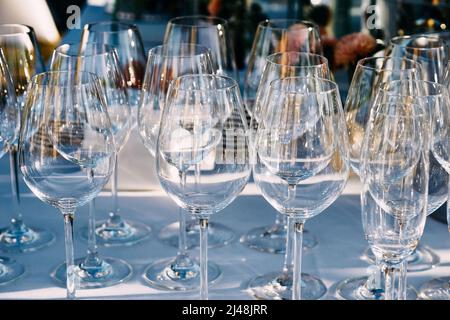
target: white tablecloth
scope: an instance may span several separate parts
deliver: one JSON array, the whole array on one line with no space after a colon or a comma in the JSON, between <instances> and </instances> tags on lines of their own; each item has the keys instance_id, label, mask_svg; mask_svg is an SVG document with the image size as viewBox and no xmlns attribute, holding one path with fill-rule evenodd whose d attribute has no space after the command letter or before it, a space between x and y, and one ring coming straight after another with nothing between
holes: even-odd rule
<instances>
[{"instance_id":1,"label":"white tablecloth","mask_svg":"<svg viewBox=\"0 0 450 320\"><path fill-rule=\"evenodd\" d=\"M169 223L177 220L177 207L161 190L151 192L120 192L120 200L123 216L149 223L153 228L152 236L147 240L135 246L119 248L100 248L100 254L126 259L132 266L135 272L128 282L112 287L78 291L77 296L81 298L106 299L196 299L199 292L166 292L153 289L144 282L142 276L145 267L154 260L175 255L176 249L161 243L157 238L158 232ZM347 185L345 193L327 210L307 223L305 227L317 237L319 245L306 253L303 260L303 271L320 276L329 289L326 299L333 299L333 284L345 278L365 274L369 265L360 258L367 244L363 237L359 208L358 183L352 182ZM49 276L50 271L64 259L63 220L57 210L43 203L29 193L23 200L23 210L26 222L32 225L45 226L56 232L56 242L48 248L32 253L10 255L26 266L26 275L12 284L0 287L0 299L56 299L65 297L65 289L57 286ZM251 299L246 290L246 282L253 277L271 271L281 270L283 255L261 253L245 247L237 239L231 245L209 250L209 258L221 266L223 274L220 280L210 287L210 299ZM239 236L254 227L272 223L274 218L274 209L258 194L254 185L250 183L242 194L228 207L221 213L213 217L213 221L221 222L232 228ZM447 231L447 226L432 219L428 219L422 243L433 247L441 259L441 265L431 271L410 273L408 279L409 283L416 287L435 276L450 275L450 237ZM83 207L77 213L75 225L76 246L76 257L84 255L87 244L80 240L76 231L87 222L87 207ZM9 193L1 197L0 218L0 226L6 225L8 212L11 208ZM97 202L98 218L104 218L111 203L108 194L102 194ZM0 190L7 190L8 182L3 176L0 180ZM193 254L197 255L198 251L194 249Z\"/></svg>"}]
</instances>

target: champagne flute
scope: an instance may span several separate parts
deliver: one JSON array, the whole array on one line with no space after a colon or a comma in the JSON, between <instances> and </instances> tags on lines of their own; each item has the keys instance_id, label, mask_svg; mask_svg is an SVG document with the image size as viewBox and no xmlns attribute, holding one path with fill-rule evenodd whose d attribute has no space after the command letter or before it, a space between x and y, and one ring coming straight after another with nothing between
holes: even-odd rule
<instances>
[{"instance_id":1,"label":"champagne flute","mask_svg":"<svg viewBox=\"0 0 450 320\"><path fill-rule=\"evenodd\" d=\"M112 174L115 158L115 145L113 132L98 78L93 73L81 72L60 71L42 73L33 77L28 87L19 139L19 163L26 184L39 199L59 209L64 217L66 258L67 299L74 299L77 287L77 277L74 264L73 223L76 209L92 200L102 189Z\"/></svg>"},{"instance_id":2,"label":"champagne flute","mask_svg":"<svg viewBox=\"0 0 450 320\"><path fill-rule=\"evenodd\" d=\"M102 85L108 114L110 118L117 149L117 154L127 140L131 123L130 111L124 78L115 49L108 45L93 43L89 44L62 44L54 50L50 68L54 71L69 71L75 74L81 71L90 72L96 74ZM80 281L79 285L81 289L111 286L123 282L131 276L132 268L128 263L120 259L109 257L102 257L98 255L95 233L95 204L93 199L89 206L88 241L87 256L74 260L77 267L75 271ZM63 262L52 273L52 277L63 284L66 280L66 266Z\"/></svg>"},{"instance_id":3,"label":"champagne flute","mask_svg":"<svg viewBox=\"0 0 450 320\"><path fill-rule=\"evenodd\" d=\"M38 43L32 28L28 26L17 24L0 24L0 47L3 48L4 57L8 66L14 88L19 106L23 108L27 85L33 75L44 71L44 65L42 60ZM20 200L19 175L17 156L17 140L9 145L10 174L11 182L11 188L13 207L13 213L9 226L0 230L0 246L3 251L10 252L28 252L37 250L45 247L51 244L54 240L54 234L50 231L43 228L33 226L29 227L24 223L20 205Z\"/></svg>"},{"instance_id":4,"label":"champagne flute","mask_svg":"<svg viewBox=\"0 0 450 320\"><path fill-rule=\"evenodd\" d=\"M221 18L198 15L190 16L175 17L168 22L165 32L163 43L174 46L186 43L192 43L206 47L210 49L213 66L216 74L230 76L238 81L238 74L235 61L234 52L228 22ZM235 239L235 233L228 227L222 224L215 222L210 222L208 229L208 243L209 247L216 247L226 245ZM200 230L198 223L194 218L186 222L187 247L190 248L199 246ZM176 246L178 242L178 228L172 224L168 226L164 229L164 241Z\"/></svg>"},{"instance_id":5,"label":"champagne flute","mask_svg":"<svg viewBox=\"0 0 450 320\"><path fill-rule=\"evenodd\" d=\"M167 44L152 48L149 52L145 78L144 79L142 97L138 112L138 126L140 135L144 144L151 154L155 156L158 135L160 127L161 115L164 110L170 82L180 76L187 74L212 74L214 71L209 49L193 44L185 44L179 45ZM178 242L178 251L176 256L154 262L144 271L144 279L151 285L161 289L172 290L191 290L197 288L200 274L200 269L198 261L189 255L187 250L186 215L180 207L179 212L179 222L170 225L162 229L160 233L160 238L167 241L175 238L174 229L178 232L177 238ZM208 279L211 283L220 276L221 270L216 264L209 262L208 267Z\"/></svg>"},{"instance_id":6,"label":"champagne flute","mask_svg":"<svg viewBox=\"0 0 450 320\"><path fill-rule=\"evenodd\" d=\"M364 138L361 154L360 173L363 184L363 190L361 196L363 225L365 236L375 256L381 263L385 279L384 300L398 299L403 301L406 297L406 270L404 263L407 257L413 253L422 235L427 215L428 202L430 132L429 127L429 114L424 104L413 96L424 81L399 80L385 85L390 89L381 88L374 104ZM395 273L398 269L400 277L397 294L395 288Z\"/></svg>"},{"instance_id":7,"label":"champagne flute","mask_svg":"<svg viewBox=\"0 0 450 320\"><path fill-rule=\"evenodd\" d=\"M88 24L84 26L81 43L84 44L94 42L100 44L106 44L111 46L116 49L123 72L125 78L132 118L132 130L135 127L137 114L145 68L146 58L141 36L139 30L136 25L114 21L107 21ZM113 201L113 207L109 215L109 219L97 223L96 227L97 243L104 246L110 246L133 245L148 238L151 228L140 222L122 218L119 207L118 198L118 163L116 158L116 169L111 184L111 189ZM83 238L87 239L88 231L82 232Z\"/></svg>"},{"instance_id":8,"label":"champagne flute","mask_svg":"<svg viewBox=\"0 0 450 320\"><path fill-rule=\"evenodd\" d=\"M177 204L198 218L200 227L200 299L208 299L207 249L208 241L207 231L209 218L229 205L245 187L250 174L247 128L242 102L236 81L228 77L213 75L184 75L173 81L169 90L166 106L163 111L156 152L158 176L163 188Z\"/></svg>"},{"instance_id":9,"label":"champagne flute","mask_svg":"<svg viewBox=\"0 0 450 320\"><path fill-rule=\"evenodd\" d=\"M272 81L265 108L266 116L260 121L255 138L255 155L253 171L256 183L267 201L278 211L288 216L288 240L286 253L293 256L293 266L289 265L283 273L284 277L274 278L274 274L261 276L251 281L252 294L259 299L318 299L326 293L326 286L317 277L301 273L302 249L302 234L305 221L321 213L335 201L343 191L349 174L348 143L345 133L345 124L337 85L333 82L325 79L313 77L287 77Z\"/></svg>"},{"instance_id":10,"label":"champagne flute","mask_svg":"<svg viewBox=\"0 0 450 320\"><path fill-rule=\"evenodd\" d=\"M264 108L267 105L266 100L268 96L271 81L281 78L296 76L313 76L330 79L331 75L328 66L328 62L326 58L320 55L308 53L288 51L288 52L275 53L266 57L266 64L262 74L258 91L256 94L256 101L250 122L250 139L252 143L260 121L267 112ZM277 212L275 225L254 228L241 237L241 242L248 247L264 252L279 253L286 253L286 236L287 222L285 216ZM312 249L317 243L317 239L306 230L304 230L303 248L308 249ZM293 262L286 260L287 256L285 256L285 265Z\"/></svg>"},{"instance_id":11,"label":"champagne flute","mask_svg":"<svg viewBox=\"0 0 450 320\"><path fill-rule=\"evenodd\" d=\"M372 57L359 60L352 81L344 108L350 146L350 163L353 171L360 177L360 168L361 149L365 132L376 94L381 86L394 80L418 79L421 73L420 62L400 57ZM348 300L372 300L383 299L384 290L381 281L381 262L375 260L369 246L365 253L368 260L378 266L370 276L358 276L340 281L336 286L336 294L338 298ZM433 186L430 190L429 205L432 212L446 201L448 175L439 170L434 174ZM420 259L427 259L427 265L431 266L437 263L436 256L425 247L419 246L416 252ZM413 288L408 289L408 299L415 299L417 295ZM412 254L410 260L417 259Z\"/></svg>"},{"instance_id":12,"label":"champagne flute","mask_svg":"<svg viewBox=\"0 0 450 320\"><path fill-rule=\"evenodd\" d=\"M3 51L0 47L0 157L2 157L8 152L11 143L13 143L17 138L20 120L20 107L17 102L14 88L3 53ZM1 256L0 259L0 285L6 284L17 279L23 275L25 270L23 266L12 259Z\"/></svg>"}]
</instances>

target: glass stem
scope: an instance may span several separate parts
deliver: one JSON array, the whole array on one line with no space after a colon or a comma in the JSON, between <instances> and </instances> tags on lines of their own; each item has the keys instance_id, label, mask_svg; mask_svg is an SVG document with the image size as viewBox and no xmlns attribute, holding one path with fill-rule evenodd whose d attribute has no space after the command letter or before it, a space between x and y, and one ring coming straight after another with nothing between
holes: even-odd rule
<instances>
[{"instance_id":1,"label":"glass stem","mask_svg":"<svg viewBox=\"0 0 450 320\"><path fill-rule=\"evenodd\" d=\"M407 259L404 259L399 265L399 269L398 290L398 300L406 300L407 298L407 268L408 264Z\"/></svg>"},{"instance_id":2,"label":"glass stem","mask_svg":"<svg viewBox=\"0 0 450 320\"><path fill-rule=\"evenodd\" d=\"M122 222L122 220L119 213L118 190L118 155L116 154L114 169L113 174L113 178L111 181L111 192L113 200L113 207L111 212L110 213L110 221L115 224L118 224Z\"/></svg>"},{"instance_id":3,"label":"glass stem","mask_svg":"<svg viewBox=\"0 0 450 320\"><path fill-rule=\"evenodd\" d=\"M448 230L450 233L450 203L449 205L450 199L450 174L449 176L448 193L448 199L446 205L447 216Z\"/></svg>"},{"instance_id":4,"label":"glass stem","mask_svg":"<svg viewBox=\"0 0 450 320\"><path fill-rule=\"evenodd\" d=\"M18 163L17 159L18 155L17 147L18 146L14 145L10 147L9 157L10 163L10 173L11 187L13 207L13 215L11 221L11 229L12 233L23 231L24 227L22 217L20 210L20 195L18 173Z\"/></svg>"},{"instance_id":5,"label":"glass stem","mask_svg":"<svg viewBox=\"0 0 450 320\"><path fill-rule=\"evenodd\" d=\"M294 249L293 247L294 257L293 275L292 296L292 300L301 300L301 278L302 256L302 245L303 239L304 221L295 218L293 228L294 226Z\"/></svg>"},{"instance_id":6,"label":"glass stem","mask_svg":"<svg viewBox=\"0 0 450 320\"><path fill-rule=\"evenodd\" d=\"M74 256L73 233L73 228L74 210L63 212L64 218L65 239L66 257L66 273L67 299L75 299L76 287L76 275L74 261Z\"/></svg>"},{"instance_id":7,"label":"glass stem","mask_svg":"<svg viewBox=\"0 0 450 320\"><path fill-rule=\"evenodd\" d=\"M98 266L100 262L98 257L95 228L96 224L95 211L95 198L89 202L88 232L88 242L87 255L83 263L83 267L94 267Z\"/></svg>"},{"instance_id":8,"label":"glass stem","mask_svg":"<svg viewBox=\"0 0 450 320\"><path fill-rule=\"evenodd\" d=\"M178 256L185 257L187 256L187 240L186 219L186 214L184 213L182 208L180 208L179 211L179 227Z\"/></svg>"},{"instance_id":9,"label":"glass stem","mask_svg":"<svg viewBox=\"0 0 450 320\"><path fill-rule=\"evenodd\" d=\"M207 265L208 261L207 255L208 241L208 218L199 218L200 232L200 300L208 300L208 269Z\"/></svg>"},{"instance_id":10,"label":"glass stem","mask_svg":"<svg viewBox=\"0 0 450 320\"><path fill-rule=\"evenodd\" d=\"M292 239L293 231L293 220L289 215L286 220L287 225L286 240L286 249L285 253L283 269L283 273L284 273L288 276L290 271L292 270L293 258L292 243L293 243Z\"/></svg>"},{"instance_id":11,"label":"glass stem","mask_svg":"<svg viewBox=\"0 0 450 320\"><path fill-rule=\"evenodd\" d=\"M384 265L385 283L385 300L394 300L395 292L395 268L391 266L387 265Z\"/></svg>"}]
</instances>

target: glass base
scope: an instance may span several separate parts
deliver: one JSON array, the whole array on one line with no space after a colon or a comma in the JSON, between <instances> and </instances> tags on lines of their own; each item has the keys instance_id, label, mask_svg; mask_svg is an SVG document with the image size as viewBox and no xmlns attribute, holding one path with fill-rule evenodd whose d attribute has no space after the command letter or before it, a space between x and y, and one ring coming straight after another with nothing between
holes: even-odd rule
<instances>
[{"instance_id":1,"label":"glass base","mask_svg":"<svg viewBox=\"0 0 450 320\"><path fill-rule=\"evenodd\" d=\"M140 242L148 238L152 229L143 223L136 221L125 220L125 221L117 225L108 224L108 220L98 221L96 225L96 242L98 246L110 247L117 246L129 246ZM88 237L88 227L86 226L80 230L80 235L83 240L87 241Z\"/></svg>"},{"instance_id":2,"label":"glass base","mask_svg":"<svg viewBox=\"0 0 450 320\"><path fill-rule=\"evenodd\" d=\"M414 252L407 258L408 264L407 272L412 272L425 271L433 268L440 263L440 258L434 252L431 248L419 244ZM365 251L363 258L371 264L375 264L375 258L369 246Z\"/></svg>"},{"instance_id":3,"label":"glass base","mask_svg":"<svg viewBox=\"0 0 450 320\"><path fill-rule=\"evenodd\" d=\"M164 290L181 291L198 290L200 285L200 268L198 264L198 261L194 260L195 263L192 268L181 273L175 272L171 267L176 259L174 258L165 259L157 261L146 268L143 276L146 282L151 286L158 289ZM213 283L220 277L221 273L219 266L212 262L208 262L208 282Z\"/></svg>"},{"instance_id":4,"label":"glass base","mask_svg":"<svg viewBox=\"0 0 450 320\"><path fill-rule=\"evenodd\" d=\"M362 276L344 280L340 282L336 285L336 297L341 300L384 300L384 290L380 288L381 289L370 290L366 285L369 276ZM417 292L413 287L409 286L407 288L407 300L417 300Z\"/></svg>"},{"instance_id":5,"label":"glass base","mask_svg":"<svg viewBox=\"0 0 450 320\"><path fill-rule=\"evenodd\" d=\"M421 287L419 295L421 299L430 300L450 300L450 277L439 277L441 278L436 278L426 283Z\"/></svg>"},{"instance_id":6,"label":"glass base","mask_svg":"<svg viewBox=\"0 0 450 320\"><path fill-rule=\"evenodd\" d=\"M6 257L0 257L0 285L5 285L10 283L18 279L19 278L24 274L25 270L24 266L18 263L14 260Z\"/></svg>"},{"instance_id":7,"label":"glass base","mask_svg":"<svg viewBox=\"0 0 450 320\"><path fill-rule=\"evenodd\" d=\"M284 254L286 247L286 226L274 225L270 226L260 227L251 230L247 233L241 237L240 242L244 245L250 248L263 252ZM316 237L312 234L306 230L304 230L303 244L302 249L307 250L314 248L318 243Z\"/></svg>"},{"instance_id":8,"label":"glass base","mask_svg":"<svg viewBox=\"0 0 450 320\"><path fill-rule=\"evenodd\" d=\"M292 276L285 273L273 272L268 274L256 277L249 282L248 289L254 298L264 300L292 300ZM319 299L325 295L327 291L325 284L317 277L307 274L302 273L301 278L302 283L301 294L302 300L315 300Z\"/></svg>"},{"instance_id":9,"label":"glass base","mask_svg":"<svg viewBox=\"0 0 450 320\"><path fill-rule=\"evenodd\" d=\"M101 264L93 268L88 269L83 267L82 264L85 260L85 258L76 259L74 264L78 266L75 270L79 282L78 289L87 289L107 287L115 285L124 282L130 278L132 274L132 268L126 261L114 258L106 257L101 259ZM60 285L65 286L66 282L66 264L64 263L59 265L51 275Z\"/></svg>"},{"instance_id":10,"label":"glass base","mask_svg":"<svg viewBox=\"0 0 450 320\"><path fill-rule=\"evenodd\" d=\"M53 243L55 237L53 233L47 230L39 228L34 228L24 227L18 230L17 231L10 227L6 228L0 229L0 248L2 251L11 253L30 252L35 251L46 247Z\"/></svg>"},{"instance_id":11,"label":"glass base","mask_svg":"<svg viewBox=\"0 0 450 320\"><path fill-rule=\"evenodd\" d=\"M222 224L214 222L209 222L208 229L208 247L211 248L223 246L229 244L235 237L235 233L229 228ZM179 222L175 222L163 228L159 235L159 239L170 246L178 248ZM199 246L200 232L198 221L194 220L191 220L186 222L187 227L186 242L187 249L191 249Z\"/></svg>"}]
</instances>

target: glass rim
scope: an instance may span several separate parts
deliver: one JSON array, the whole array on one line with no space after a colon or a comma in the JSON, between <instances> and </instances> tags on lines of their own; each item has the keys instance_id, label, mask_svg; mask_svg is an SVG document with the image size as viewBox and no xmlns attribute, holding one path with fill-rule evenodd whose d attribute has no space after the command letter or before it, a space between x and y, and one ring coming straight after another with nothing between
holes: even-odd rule
<instances>
[{"instance_id":1,"label":"glass rim","mask_svg":"<svg viewBox=\"0 0 450 320\"><path fill-rule=\"evenodd\" d=\"M409 35L397 36L390 39L389 44L392 46L398 46L407 49L411 49L423 51L441 50L446 48L446 44L444 40L439 37L435 35L417 34L413 35ZM422 38L433 39L438 41L439 45L435 47L424 48L416 47L408 45L403 45L393 42L402 39L415 39L418 38Z\"/></svg>"},{"instance_id":2,"label":"glass rim","mask_svg":"<svg viewBox=\"0 0 450 320\"><path fill-rule=\"evenodd\" d=\"M216 27L219 25L227 26L229 22L225 19L216 16L198 15L184 15L182 16L174 17L169 20L167 25L173 25L185 27L207 28ZM186 19L191 19L196 20L194 19L203 20L212 20L219 23L213 23L209 25L199 25L184 23L178 23L178 21L184 20L188 20Z\"/></svg>"},{"instance_id":3,"label":"glass rim","mask_svg":"<svg viewBox=\"0 0 450 320\"><path fill-rule=\"evenodd\" d=\"M172 87L175 82L183 81L184 79L193 78L203 78L222 79L227 81L227 85L223 86L224 87L212 88L196 88L192 89L176 88L176 90L181 91L225 91L239 89L237 81L229 76L213 74L186 74L181 76L180 76L171 81L171 85Z\"/></svg>"},{"instance_id":4,"label":"glass rim","mask_svg":"<svg viewBox=\"0 0 450 320\"><path fill-rule=\"evenodd\" d=\"M0 24L0 37L12 36L16 36L26 34L32 33L34 30L32 27L24 24L14 23L7 23L5 24ZM11 31L3 33L2 32L3 27L4 29L11 28L15 28L20 29L22 30L12 31Z\"/></svg>"},{"instance_id":5,"label":"glass rim","mask_svg":"<svg viewBox=\"0 0 450 320\"><path fill-rule=\"evenodd\" d=\"M148 57L152 56L150 55L165 57L178 57L183 58L187 57L200 56L211 54L211 50L207 47L205 46L192 43L181 43L180 45L185 47L188 48L193 48L197 50L198 49L199 51L192 54L185 53L181 54L169 54L169 51L163 49L165 48L169 48L174 44L167 43L165 44L159 45L152 48L148 50Z\"/></svg>"},{"instance_id":6,"label":"glass rim","mask_svg":"<svg viewBox=\"0 0 450 320\"><path fill-rule=\"evenodd\" d=\"M279 18L277 19L265 19L265 20L258 23L258 28L270 29L275 30L287 30L292 26L296 24L301 24L305 30L306 29L312 28L316 30L320 30L317 24L311 21L306 20L292 19L285 19ZM292 23L284 27L272 26L268 24L272 23L276 23L274 22Z\"/></svg>"},{"instance_id":7,"label":"glass rim","mask_svg":"<svg viewBox=\"0 0 450 320\"><path fill-rule=\"evenodd\" d=\"M61 56L66 57L74 58L79 57L90 57L115 54L113 53L117 51L116 50L115 48L107 44L93 42L91 43L64 43L58 46L54 49L54 52ZM69 48L73 47L78 45L78 48L85 46L97 46L102 47L106 50L105 51L88 54L82 53L84 54L73 54L60 51L65 48Z\"/></svg>"},{"instance_id":8,"label":"glass rim","mask_svg":"<svg viewBox=\"0 0 450 320\"><path fill-rule=\"evenodd\" d=\"M91 85L94 83L96 84L100 84L97 75L94 73L86 71L77 71L77 75L81 75L81 80L87 76L90 80L81 81L81 83L72 84L71 86L59 84L51 83L41 83L41 79L48 79L49 76L66 74L71 76L75 76L73 72L69 70L62 70L60 71L47 71L39 73L33 76L29 81L29 85L43 87L60 87L64 88L69 87L81 87Z\"/></svg>"},{"instance_id":9,"label":"glass rim","mask_svg":"<svg viewBox=\"0 0 450 320\"><path fill-rule=\"evenodd\" d=\"M137 25L136 24L119 21L97 21L99 22L95 22L89 23L84 25L83 30L86 30L91 32L104 33L114 33L125 32L129 30L137 31L138 29ZM92 30L92 28L100 27L102 26L106 26L109 25L115 25L120 27L120 30Z\"/></svg>"},{"instance_id":10,"label":"glass rim","mask_svg":"<svg viewBox=\"0 0 450 320\"><path fill-rule=\"evenodd\" d=\"M409 58L398 57L388 56L379 57L375 57L371 56L373 57L368 57L360 59L357 63L357 67L359 67L376 71L381 71L386 70L390 71L395 69L393 69L385 67L379 68L366 65L364 63L368 61L385 60L389 60L407 61L408 63L412 63L416 66L415 67L408 68L398 70L400 71L404 71L418 69L420 68L420 62L414 60Z\"/></svg>"},{"instance_id":11,"label":"glass rim","mask_svg":"<svg viewBox=\"0 0 450 320\"><path fill-rule=\"evenodd\" d=\"M265 59L267 62L272 64L277 65L295 68L307 68L324 66L324 65L328 67L329 63L327 58L325 56L318 54L306 52L290 51L286 51L284 52L279 52L273 53L267 56ZM319 64L301 66L297 65L289 65L273 61L273 58L278 56L287 55L285 54L292 55L290 54L301 56L305 56L316 57L323 61Z\"/></svg>"},{"instance_id":12,"label":"glass rim","mask_svg":"<svg viewBox=\"0 0 450 320\"><path fill-rule=\"evenodd\" d=\"M272 80L269 86L270 90L281 91L291 93L299 94L307 96L307 95L328 94L335 92L339 93L338 86L336 82L321 77L309 76L298 76L296 77L286 77ZM290 81L296 79L312 79L317 80L323 83L327 83L330 87L329 89L318 91L308 92L303 93L293 90L289 90L289 88L284 89L276 88L275 89L275 84Z\"/></svg>"},{"instance_id":13,"label":"glass rim","mask_svg":"<svg viewBox=\"0 0 450 320\"><path fill-rule=\"evenodd\" d=\"M419 98L433 97L445 95L449 96L447 87L443 84L436 82L418 79L412 80L406 79L401 80L394 80L379 87L378 90L386 93L391 96L407 97L411 96ZM409 94L405 94L394 92L390 93L389 87L399 83L415 83L425 85L429 88L430 87L438 91L435 93L428 93L424 95L416 94L418 95Z\"/></svg>"}]
</instances>

